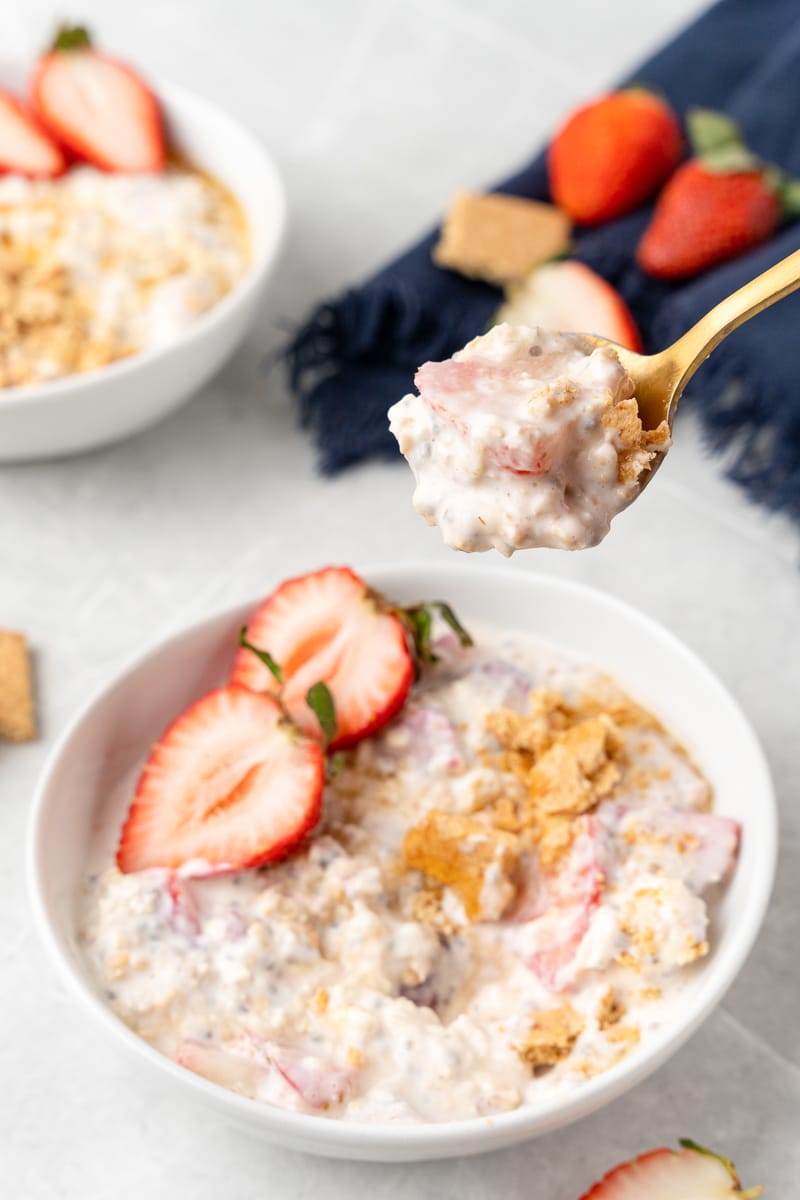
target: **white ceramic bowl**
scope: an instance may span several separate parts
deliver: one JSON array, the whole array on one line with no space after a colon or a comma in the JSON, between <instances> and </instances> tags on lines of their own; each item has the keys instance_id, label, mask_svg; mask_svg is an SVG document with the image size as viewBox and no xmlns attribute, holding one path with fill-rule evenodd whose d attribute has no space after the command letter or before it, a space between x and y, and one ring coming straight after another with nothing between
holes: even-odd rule
<instances>
[{"instance_id":1,"label":"white ceramic bowl","mask_svg":"<svg viewBox=\"0 0 800 1200\"><path fill-rule=\"evenodd\" d=\"M286 219L285 194L278 170L269 154L250 133L214 105L176 86L155 84L165 114L170 141L188 159L226 184L245 210L251 238L252 258L246 274L229 293L170 344L144 351L105 367L38 385L0 389L0 462L20 461L71 454L113 442L149 426L173 411L215 373L244 337L255 316L282 244ZM21 84L19 69L0 69L4 86Z\"/></svg>"},{"instance_id":2,"label":"white ceramic bowl","mask_svg":"<svg viewBox=\"0 0 800 1200\"><path fill-rule=\"evenodd\" d=\"M369 582L406 604L425 597L449 599L466 622L481 619L544 637L569 648L613 674L633 696L655 712L686 745L715 786L716 810L743 823L740 858L715 917L712 954L695 969L676 1020L643 1042L613 1068L562 1097L492 1117L418 1126L359 1124L297 1114L237 1096L185 1070L144 1043L111 1012L95 988L76 939L74 909L77 891L86 871L87 844L93 827L110 823L116 831L144 753L172 718L196 697L225 678L238 630L255 605L250 603L214 616L172 637L133 662L80 712L54 748L38 788L30 825L29 878L38 927L63 979L103 1028L185 1097L193 1096L266 1139L307 1152L354 1159L400 1161L465 1155L507 1145L560 1127L599 1108L650 1073L676 1051L717 1004L743 964L759 929L771 890L776 848L776 812L769 772L757 740L740 710L712 673L669 632L631 608L600 593L557 579L461 563L450 566L401 566L366 571Z\"/></svg>"}]
</instances>

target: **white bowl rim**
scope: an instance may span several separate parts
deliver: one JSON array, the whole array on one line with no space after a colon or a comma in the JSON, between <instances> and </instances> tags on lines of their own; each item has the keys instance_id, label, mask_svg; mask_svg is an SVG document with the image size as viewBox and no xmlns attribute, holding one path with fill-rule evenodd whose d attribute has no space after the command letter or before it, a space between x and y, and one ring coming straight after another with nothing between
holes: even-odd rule
<instances>
[{"instance_id":1,"label":"white bowl rim","mask_svg":"<svg viewBox=\"0 0 800 1200\"><path fill-rule=\"evenodd\" d=\"M671 631L627 602L590 585L532 571L509 575L498 566L432 563L409 561L354 568L370 582L382 587L381 576L407 576L411 583L432 572L463 576L479 573L499 581L517 577L533 588L555 589L581 596L635 622L704 676L737 721L762 783L759 838L761 851L746 910L739 919L725 958L716 950L710 959L705 980L682 1010L680 1022L665 1024L615 1066L562 1096L552 1096L540 1105L527 1105L491 1116L413 1125L346 1121L296 1113L238 1095L189 1071L148 1044L121 1021L73 968L49 922L40 881L39 849L44 827L44 804L49 782L67 745L80 725L129 674L168 649L172 643L204 626L255 608L264 596L219 609L154 641L149 647L133 656L80 707L56 741L39 776L29 820L26 853L26 871L35 924L62 981L127 1048L236 1121L251 1127L260 1125L264 1135L291 1145L305 1139L307 1153L341 1155L343 1142L350 1148L347 1156L357 1161L361 1157L392 1162L393 1152L407 1160L477 1153L534 1137L569 1124L608 1103L651 1074L684 1044L716 1007L737 976L753 946L770 900L777 858L777 806L770 772L762 747L741 707L710 668Z\"/></svg>"},{"instance_id":2,"label":"white bowl rim","mask_svg":"<svg viewBox=\"0 0 800 1200\"><path fill-rule=\"evenodd\" d=\"M249 129L212 101L182 86L165 81L152 80L152 86L164 110L168 123L172 118L170 110L190 108L200 110L201 120L205 113L235 129L238 137L247 144L249 153L261 160L261 168L268 180L275 204L273 236L258 250L251 246L251 258L243 275L225 295L195 320L173 340L162 345L144 349L108 364L50 380L0 388L0 409L19 407L28 410L63 396L107 383L131 374L190 346L203 338L226 318L230 309L237 307L259 288L280 254L286 237L287 219L287 197L282 177L273 156ZM12 65L7 59L0 67Z\"/></svg>"}]
</instances>

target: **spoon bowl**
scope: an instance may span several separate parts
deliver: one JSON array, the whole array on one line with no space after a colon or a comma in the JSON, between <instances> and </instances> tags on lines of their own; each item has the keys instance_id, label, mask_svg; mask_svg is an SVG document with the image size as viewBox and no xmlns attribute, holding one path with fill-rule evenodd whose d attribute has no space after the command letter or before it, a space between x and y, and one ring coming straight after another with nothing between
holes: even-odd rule
<instances>
[{"instance_id":1,"label":"spoon bowl","mask_svg":"<svg viewBox=\"0 0 800 1200\"><path fill-rule=\"evenodd\" d=\"M600 337L587 335L587 340L596 347L611 347L633 382L641 420L645 429L654 430L665 420L671 430L678 402L689 380L717 346L732 332L746 321L800 287L800 249L789 255L724 299L706 314L673 344L653 355L642 355ZM663 459L664 453L655 459L643 487Z\"/></svg>"}]
</instances>

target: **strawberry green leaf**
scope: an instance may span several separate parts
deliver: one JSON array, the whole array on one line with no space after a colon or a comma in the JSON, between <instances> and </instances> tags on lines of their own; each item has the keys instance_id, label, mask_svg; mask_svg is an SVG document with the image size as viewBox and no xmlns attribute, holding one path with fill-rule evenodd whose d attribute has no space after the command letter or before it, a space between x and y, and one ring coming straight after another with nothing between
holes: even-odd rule
<instances>
[{"instance_id":1,"label":"strawberry green leaf","mask_svg":"<svg viewBox=\"0 0 800 1200\"><path fill-rule=\"evenodd\" d=\"M460 644L464 647L471 647L474 643L472 637L463 625L459 621L450 605L444 602L434 602L429 607L438 612L442 619L458 637Z\"/></svg>"},{"instance_id":2,"label":"strawberry green leaf","mask_svg":"<svg viewBox=\"0 0 800 1200\"><path fill-rule=\"evenodd\" d=\"M67 51L92 48L91 35L85 26L74 26L62 25L58 30L51 49L55 51Z\"/></svg>"},{"instance_id":3,"label":"strawberry green leaf","mask_svg":"<svg viewBox=\"0 0 800 1200\"><path fill-rule=\"evenodd\" d=\"M319 681L310 687L306 695L306 702L317 718L328 743L336 736L338 728L333 697L325 681Z\"/></svg>"},{"instance_id":4,"label":"strawberry green leaf","mask_svg":"<svg viewBox=\"0 0 800 1200\"><path fill-rule=\"evenodd\" d=\"M263 664L268 669L279 684L283 683L282 671L279 665L269 653L268 651L260 649L247 640L247 627L243 626L240 630L239 637L239 643L242 647L251 651Z\"/></svg>"},{"instance_id":5,"label":"strawberry green leaf","mask_svg":"<svg viewBox=\"0 0 800 1200\"><path fill-rule=\"evenodd\" d=\"M714 110L702 108L692 108L687 112L686 123L690 144L695 154L704 158L724 148L745 147L744 140L737 124L724 113Z\"/></svg>"},{"instance_id":6,"label":"strawberry green leaf","mask_svg":"<svg viewBox=\"0 0 800 1200\"><path fill-rule=\"evenodd\" d=\"M432 617L430 610L425 605L406 609L403 615L410 629L419 659L424 663L434 663L439 660L431 648Z\"/></svg>"},{"instance_id":7,"label":"strawberry green leaf","mask_svg":"<svg viewBox=\"0 0 800 1200\"><path fill-rule=\"evenodd\" d=\"M778 192L783 215L787 218L800 215L800 180L783 176L778 183Z\"/></svg>"}]
</instances>

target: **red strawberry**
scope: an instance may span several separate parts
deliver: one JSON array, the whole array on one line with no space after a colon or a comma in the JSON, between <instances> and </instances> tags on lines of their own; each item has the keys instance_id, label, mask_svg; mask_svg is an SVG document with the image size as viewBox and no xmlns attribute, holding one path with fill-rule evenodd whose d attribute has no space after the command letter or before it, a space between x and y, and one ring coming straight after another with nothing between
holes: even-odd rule
<instances>
[{"instance_id":1,"label":"red strawberry","mask_svg":"<svg viewBox=\"0 0 800 1200\"><path fill-rule=\"evenodd\" d=\"M585 1193L581 1200L731 1200L737 1196L740 1200L752 1200L763 1192L760 1186L743 1192L732 1162L706 1150L687 1140L681 1140L681 1151L662 1148L651 1151L615 1168Z\"/></svg>"},{"instance_id":2,"label":"red strawberry","mask_svg":"<svg viewBox=\"0 0 800 1200\"><path fill-rule=\"evenodd\" d=\"M666 101L644 88L631 88L607 95L575 111L555 135L548 152L550 189L554 201L579 224L596 224L612 220L636 208L650 197L675 168L681 157L683 139L678 119Z\"/></svg>"},{"instance_id":3,"label":"red strawberry","mask_svg":"<svg viewBox=\"0 0 800 1200\"><path fill-rule=\"evenodd\" d=\"M573 260L560 260L538 267L524 280L508 289L508 299L498 312L497 319L511 323L568 331L589 333L604 337L637 352L642 350L641 340L633 318L622 297L608 282L586 265Z\"/></svg>"},{"instance_id":4,"label":"red strawberry","mask_svg":"<svg viewBox=\"0 0 800 1200\"><path fill-rule=\"evenodd\" d=\"M746 148L734 123L723 115L698 109L688 117L690 136L697 155L684 164L668 182L658 200L650 222L639 243L636 258L643 271L658 279L678 279L692 276L716 264L735 257L771 238L784 217L800 212L800 184L785 177L778 169L759 162Z\"/></svg>"},{"instance_id":5,"label":"red strawberry","mask_svg":"<svg viewBox=\"0 0 800 1200\"><path fill-rule=\"evenodd\" d=\"M403 707L416 672L404 622L385 608L360 577L346 567L330 567L282 583L257 610L247 628L248 641L269 654L281 671L280 683L249 649L241 648L232 667L231 682L258 691L279 692L290 716L310 737L321 738L320 721L307 703L308 690L319 681L325 682L333 698L337 730L328 747L333 750L348 747L382 727Z\"/></svg>"},{"instance_id":6,"label":"red strawberry","mask_svg":"<svg viewBox=\"0 0 800 1200\"><path fill-rule=\"evenodd\" d=\"M88 35L84 29L62 30L52 51L41 57L35 68L30 87L32 101L39 118L51 133L76 156L111 172L156 172L164 169L166 153L161 115L157 99L138 74L122 63L92 49Z\"/></svg>"},{"instance_id":7,"label":"red strawberry","mask_svg":"<svg viewBox=\"0 0 800 1200\"><path fill-rule=\"evenodd\" d=\"M64 157L59 147L25 110L16 97L0 91L0 173L17 173L32 178L53 178L62 173L66 165Z\"/></svg>"},{"instance_id":8,"label":"red strawberry","mask_svg":"<svg viewBox=\"0 0 800 1200\"><path fill-rule=\"evenodd\" d=\"M197 869L187 873L199 875L260 865L285 855L316 823L320 814L324 774L323 754L317 743L305 737L287 721L277 700L234 685L212 691L193 704L169 727L152 749L137 786L135 797L122 832L116 860L121 871L130 872L151 867L176 868L196 863Z\"/></svg>"}]
</instances>

